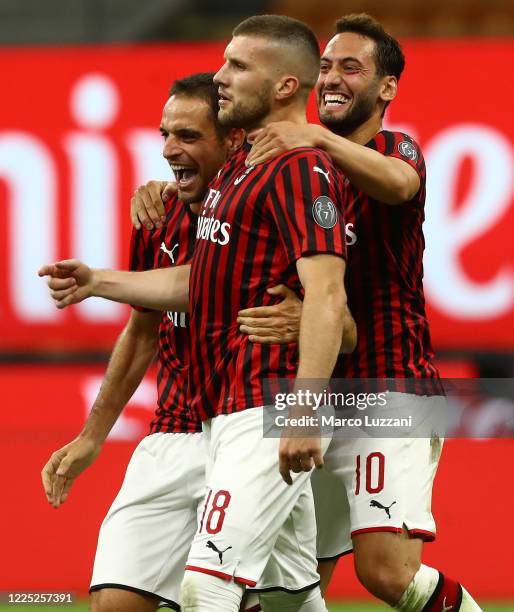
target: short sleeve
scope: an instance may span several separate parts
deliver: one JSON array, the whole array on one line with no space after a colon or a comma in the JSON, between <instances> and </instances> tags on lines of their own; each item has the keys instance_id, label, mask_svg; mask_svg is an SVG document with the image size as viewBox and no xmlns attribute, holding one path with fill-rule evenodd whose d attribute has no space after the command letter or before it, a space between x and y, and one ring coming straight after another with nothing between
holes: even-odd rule
<instances>
[{"instance_id":1,"label":"short sleeve","mask_svg":"<svg viewBox=\"0 0 514 612\"><path fill-rule=\"evenodd\" d=\"M319 151L311 149L294 150L287 158L279 161L271 183L268 195L269 208L277 226L289 264L293 264L302 257L320 253L331 254L345 258L346 256L342 185L338 171L327 156Z\"/></svg>"},{"instance_id":2,"label":"short sleeve","mask_svg":"<svg viewBox=\"0 0 514 612\"><path fill-rule=\"evenodd\" d=\"M425 162L420 147L416 141L406 134L399 132L391 132L391 142L386 142L386 148L384 152L385 155L399 159L407 163L417 172L421 179L424 179L425 169Z\"/></svg>"},{"instance_id":3,"label":"short sleeve","mask_svg":"<svg viewBox=\"0 0 514 612\"><path fill-rule=\"evenodd\" d=\"M132 228L132 232L130 241L129 260L129 271L144 271L153 269L155 266L155 248L149 231L143 228L139 229ZM131 305L133 309L142 312L150 312L150 309L137 306Z\"/></svg>"}]
</instances>

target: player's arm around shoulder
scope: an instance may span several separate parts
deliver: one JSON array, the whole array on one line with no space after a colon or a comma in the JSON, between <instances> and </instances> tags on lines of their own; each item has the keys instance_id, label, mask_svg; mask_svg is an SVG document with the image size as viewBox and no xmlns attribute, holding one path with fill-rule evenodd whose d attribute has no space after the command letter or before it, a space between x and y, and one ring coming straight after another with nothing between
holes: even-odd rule
<instances>
[{"instance_id":1,"label":"player's arm around shoulder","mask_svg":"<svg viewBox=\"0 0 514 612\"><path fill-rule=\"evenodd\" d=\"M408 155L386 155L363 145L355 143L331 132L322 126L311 124L299 125L284 121L270 124L254 134L251 151L247 159L247 165L256 165L280 156L293 149L310 147L324 150L354 185L376 200L389 204L399 204L411 200L420 189L420 178L417 165L410 163L417 160L411 157L413 151L406 151ZM419 151L419 147L408 137L406 139Z\"/></svg>"},{"instance_id":2,"label":"player's arm around shoulder","mask_svg":"<svg viewBox=\"0 0 514 612\"><path fill-rule=\"evenodd\" d=\"M166 220L166 211L165 204L173 198L177 192L177 184L173 181L150 181L139 187L135 192L131 200L130 216L133 227L138 231L142 227L148 230L157 229L161 228Z\"/></svg>"},{"instance_id":3,"label":"player's arm around shoulder","mask_svg":"<svg viewBox=\"0 0 514 612\"><path fill-rule=\"evenodd\" d=\"M288 121L282 121L280 122L273 122L267 125L263 128L249 135L250 140L252 144L252 148L247 158L247 165L256 165L270 160L296 148L317 147L317 143L318 138L317 131L323 128L316 125L307 123L303 124L299 124Z\"/></svg>"},{"instance_id":4,"label":"player's arm around shoulder","mask_svg":"<svg viewBox=\"0 0 514 612\"><path fill-rule=\"evenodd\" d=\"M380 202L393 205L405 203L413 199L420 189L422 169L419 161L423 161L418 146L406 136L404 147L381 152L365 145L358 144L324 129L318 132L319 138L315 145L326 151L352 184L372 198ZM401 147L401 143L397 143L397 147Z\"/></svg>"}]
</instances>

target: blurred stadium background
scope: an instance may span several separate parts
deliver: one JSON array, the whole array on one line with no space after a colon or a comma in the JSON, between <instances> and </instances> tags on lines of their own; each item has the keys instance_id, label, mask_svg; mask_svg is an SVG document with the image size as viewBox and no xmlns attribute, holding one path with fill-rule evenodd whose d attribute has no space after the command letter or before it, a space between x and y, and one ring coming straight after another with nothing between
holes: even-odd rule
<instances>
[{"instance_id":1,"label":"blurred stadium background","mask_svg":"<svg viewBox=\"0 0 514 612\"><path fill-rule=\"evenodd\" d=\"M245 0L0 0L0 61L2 81L0 112L0 460L3 466L1 591L71 591L82 597L86 595L99 524L117 489L132 449L146 432L156 395L152 374L148 376L118 422L96 464L80 478L64 508L54 511L46 504L38 476L50 453L77 435L98 388L109 351L128 314L124 306L94 301L57 313L35 271L42 263L77 255L95 267L126 267L131 191L150 178L166 178L170 171L160 156L161 139L157 129L169 85L176 78L193 72L218 69L231 28L249 14L272 12L298 17L314 27L322 40L329 36L334 19L348 12L369 11L402 40L408 63L397 98L387 116L387 125L407 131L421 142L428 164L427 240L425 284L434 341L443 375L450 377L514 377L514 323L513 88L508 85L514 60L514 14L511 0L433 0L423 3L410 0ZM456 439L447 442L436 485L434 509L438 523L438 540L426 547L426 561L459 578L480 599L514 611L513 530L514 491L511 467L514 455L512 438ZM350 557L341 559L331 591L331 602L361 600L368 611L367 597L353 575ZM500 412L485 403L476 409L483 436L506 433ZM486 603L485 610L501 609Z\"/></svg>"}]
</instances>

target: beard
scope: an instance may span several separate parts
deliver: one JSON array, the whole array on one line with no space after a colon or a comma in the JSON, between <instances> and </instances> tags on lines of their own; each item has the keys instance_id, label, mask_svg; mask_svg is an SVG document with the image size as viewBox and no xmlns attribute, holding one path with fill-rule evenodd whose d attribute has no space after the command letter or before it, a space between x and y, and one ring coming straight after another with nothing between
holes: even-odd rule
<instances>
[{"instance_id":1,"label":"beard","mask_svg":"<svg viewBox=\"0 0 514 612\"><path fill-rule=\"evenodd\" d=\"M319 119L330 131L341 136L346 136L350 134L357 128L366 122L373 114L376 108L377 92L373 89L366 93L354 98L351 109L342 117L338 117L328 113L319 110Z\"/></svg>"},{"instance_id":2,"label":"beard","mask_svg":"<svg viewBox=\"0 0 514 612\"><path fill-rule=\"evenodd\" d=\"M250 131L259 126L262 120L271 113L271 84L266 83L259 92L249 99L235 103L233 100L230 109L220 109L218 113L218 120L221 126L228 128L241 128Z\"/></svg>"}]
</instances>

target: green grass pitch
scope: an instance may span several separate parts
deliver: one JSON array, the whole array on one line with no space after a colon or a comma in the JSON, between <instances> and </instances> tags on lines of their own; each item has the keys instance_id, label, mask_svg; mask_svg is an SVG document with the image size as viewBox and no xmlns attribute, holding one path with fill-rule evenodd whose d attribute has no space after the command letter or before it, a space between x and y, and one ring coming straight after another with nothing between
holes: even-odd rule
<instances>
[{"instance_id":1,"label":"green grass pitch","mask_svg":"<svg viewBox=\"0 0 514 612\"><path fill-rule=\"evenodd\" d=\"M48 612L87 612L89 608L87 602L80 602L82 603L55 605L27 605L9 604L0 605L0 612L14 611L19 612L34 612L35 609L40 608ZM328 607L329 612L384 612L392 609L382 604L366 603L347 602L336 604L331 603ZM514 601L507 603L489 603L485 602L481 604L482 608L484 612L514 612Z\"/></svg>"},{"instance_id":2,"label":"green grass pitch","mask_svg":"<svg viewBox=\"0 0 514 612\"><path fill-rule=\"evenodd\" d=\"M333 604L328 605L329 612L384 612L392 609L384 604L347 602L349 603L341 603L337 605ZM484 602L480 604L484 612L514 612L514 601L509 603L501 603L497 602L493 603Z\"/></svg>"}]
</instances>

